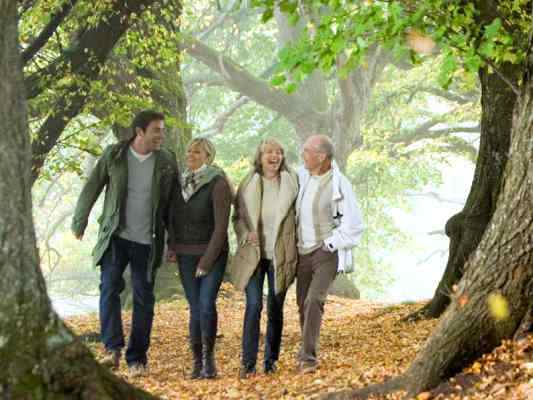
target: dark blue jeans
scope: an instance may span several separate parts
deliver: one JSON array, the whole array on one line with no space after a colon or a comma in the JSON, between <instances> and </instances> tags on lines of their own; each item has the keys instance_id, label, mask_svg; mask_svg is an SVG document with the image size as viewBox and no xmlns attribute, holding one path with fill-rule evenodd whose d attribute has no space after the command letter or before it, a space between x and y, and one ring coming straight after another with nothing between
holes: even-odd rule
<instances>
[{"instance_id":1,"label":"dark blue jeans","mask_svg":"<svg viewBox=\"0 0 533 400\"><path fill-rule=\"evenodd\" d=\"M252 277L251 277L245 290L246 296L246 308L245 312L242 344L243 348L242 362L244 367L248 369L255 368L258 352L260 329L260 321L263 304L263 289L265 277L267 275L268 283L267 312L267 328L265 344L264 365L267 370L278 360L280 350L283 325L283 307L286 291L284 291L276 295L274 291L275 274L271 260L262 259Z\"/></svg>"},{"instance_id":2,"label":"dark blue jeans","mask_svg":"<svg viewBox=\"0 0 533 400\"><path fill-rule=\"evenodd\" d=\"M129 365L136 363L146 364L154 312L155 299L154 294L154 286L155 274L149 280L147 269L151 246L134 242L117 237L113 237L102 259L100 279L100 310L101 339L107 350L119 351L125 346L121 315L121 306L120 293L124 290L125 284L123 277L124 271L129 262L131 273L131 279L133 294L133 306L131 330L126 356L126 360Z\"/></svg>"},{"instance_id":3,"label":"dark blue jeans","mask_svg":"<svg viewBox=\"0 0 533 400\"><path fill-rule=\"evenodd\" d=\"M199 278L195 276L198 262L201 256L199 255L178 255L177 260L181 280L190 309L189 331L191 343L196 344L202 343L202 338L210 340L214 343L217 331L217 317L216 300L222 282L226 267L227 261L227 253L223 253L218 258L208 274Z\"/></svg>"}]
</instances>

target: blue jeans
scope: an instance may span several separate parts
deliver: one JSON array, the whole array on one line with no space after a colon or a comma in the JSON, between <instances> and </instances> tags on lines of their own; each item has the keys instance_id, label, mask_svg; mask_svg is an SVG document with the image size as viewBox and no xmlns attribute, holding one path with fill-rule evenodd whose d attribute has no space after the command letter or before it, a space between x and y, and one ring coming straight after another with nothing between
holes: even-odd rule
<instances>
[{"instance_id":1,"label":"blue jeans","mask_svg":"<svg viewBox=\"0 0 533 400\"><path fill-rule=\"evenodd\" d=\"M181 280L190 309L190 315L189 328L190 340L192 344L198 344L202 343L202 339L214 342L216 337L217 329L217 318L216 299L222 282L226 267L227 261L227 253L223 253L218 258L210 271L207 275L200 277L195 276L198 262L201 256L199 255L177 255L178 266Z\"/></svg>"},{"instance_id":2,"label":"blue jeans","mask_svg":"<svg viewBox=\"0 0 533 400\"><path fill-rule=\"evenodd\" d=\"M267 328L265 344L264 367L268 370L279 358L283 325L283 307L286 291L281 292L276 295L274 290L275 284L275 278L274 269L271 260L262 259L252 277L251 277L245 290L246 296L246 308L245 312L242 344L243 348L242 362L244 367L248 369L255 368L258 352L260 329L260 321L263 304L263 289L265 277L267 275L268 283L267 312Z\"/></svg>"},{"instance_id":3,"label":"blue jeans","mask_svg":"<svg viewBox=\"0 0 533 400\"><path fill-rule=\"evenodd\" d=\"M154 312L155 299L154 292L154 286L155 274L148 280L148 263L152 246L134 242L118 237L113 237L102 259L100 279L100 313L101 339L107 350L119 351L125 346L121 315L121 306L120 293L124 290L125 284L123 277L124 271L129 262L131 273L131 279L133 294L133 306L131 330L126 356L126 360L129 365L136 363L146 364Z\"/></svg>"}]
</instances>

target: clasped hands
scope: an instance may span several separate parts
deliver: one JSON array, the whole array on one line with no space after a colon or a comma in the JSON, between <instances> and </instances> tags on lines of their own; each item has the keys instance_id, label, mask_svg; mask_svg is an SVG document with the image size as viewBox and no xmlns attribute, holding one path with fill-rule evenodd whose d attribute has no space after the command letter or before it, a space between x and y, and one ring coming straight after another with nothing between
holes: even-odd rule
<instances>
[{"instance_id":1,"label":"clasped hands","mask_svg":"<svg viewBox=\"0 0 533 400\"><path fill-rule=\"evenodd\" d=\"M176 253L174 250L168 249L167 252L167 262L176 262L177 260ZM197 278L205 276L208 272L200 268L197 268L196 271L195 275Z\"/></svg>"}]
</instances>

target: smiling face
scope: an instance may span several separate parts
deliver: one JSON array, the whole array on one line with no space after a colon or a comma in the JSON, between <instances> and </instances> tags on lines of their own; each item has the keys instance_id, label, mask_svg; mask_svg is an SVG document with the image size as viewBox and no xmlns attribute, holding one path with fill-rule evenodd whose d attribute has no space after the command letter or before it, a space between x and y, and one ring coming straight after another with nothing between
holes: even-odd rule
<instances>
[{"instance_id":1,"label":"smiling face","mask_svg":"<svg viewBox=\"0 0 533 400\"><path fill-rule=\"evenodd\" d=\"M262 170L264 175L274 176L279 175L280 168L282 164L284 155L283 154L283 149L279 146L275 144L271 143L266 143L262 145L261 159L260 159Z\"/></svg>"},{"instance_id":2,"label":"smiling face","mask_svg":"<svg viewBox=\"0 0 533 400\"><path fill-rule=\"evenodd\" d=\"M137 137L144 151L148 153L153 151L160 150L163 143L165 137L164 128L164 120L152 120L147 126L144 130L139 127L136 128Z\"/></svg>"},{"instance_id":3,"label":"smiling face","mask_svg":"<svg viewBox=\"0 0 533 400\"><path fill-rule=\"evenodd\" d=\"M318 170L321 166L324 161L325 161L326 157L325 153L320 150L320 140L314 136L307 139L303 147L302 156L304 163L305 168L309 171L313 172Z\"/></svg>"},{"instance_id":4,"label":"smiling face","mask_svg":"<svg viewBox=\"0 0 533 400\"><path fill-rule=\"evenodd\" d=\"M187 149L185 160L186 161L186 165L190 170L194 171L198 169L208 162L208 155L206 151L198 144L191 144Z\"/></svg>"}]
</instances>

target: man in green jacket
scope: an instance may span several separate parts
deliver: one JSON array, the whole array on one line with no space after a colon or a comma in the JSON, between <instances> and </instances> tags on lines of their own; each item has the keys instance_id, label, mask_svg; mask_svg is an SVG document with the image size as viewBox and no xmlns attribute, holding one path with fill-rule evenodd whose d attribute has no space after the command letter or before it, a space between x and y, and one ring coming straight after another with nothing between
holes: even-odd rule
<instances>
[{"instance_id":1,"label":"man in green jacket","mask_svg":"<svg viewBox=\"0 0 533 400\"><path fill-rule=\"evenodd\" d=\"M83 237L91 209L105 186L106 187L103 211L99 220L100 226L97 243L93 251L94 265L101 265L100 282L100 302L99 306L101 337L106 349L105 363L118 369L122 349L125 344L122 326L120 294L125 286L123 275L126 266L130 264L133 294L133 308L131 330L126 356L129 371L132 376L143 375L147 370L147 356L155 305L154 288L155 273L161 262L164 248L164 238L170 194L173 186L178 182L178 171L175 156L170 152L161 148L164 137L164 115L155 111L145 110L136 115L132 124L133 136L130 140L108 146L94 168L78 199L72 225L72 231L79 240Z\"/></svg>"}]
</instances>

